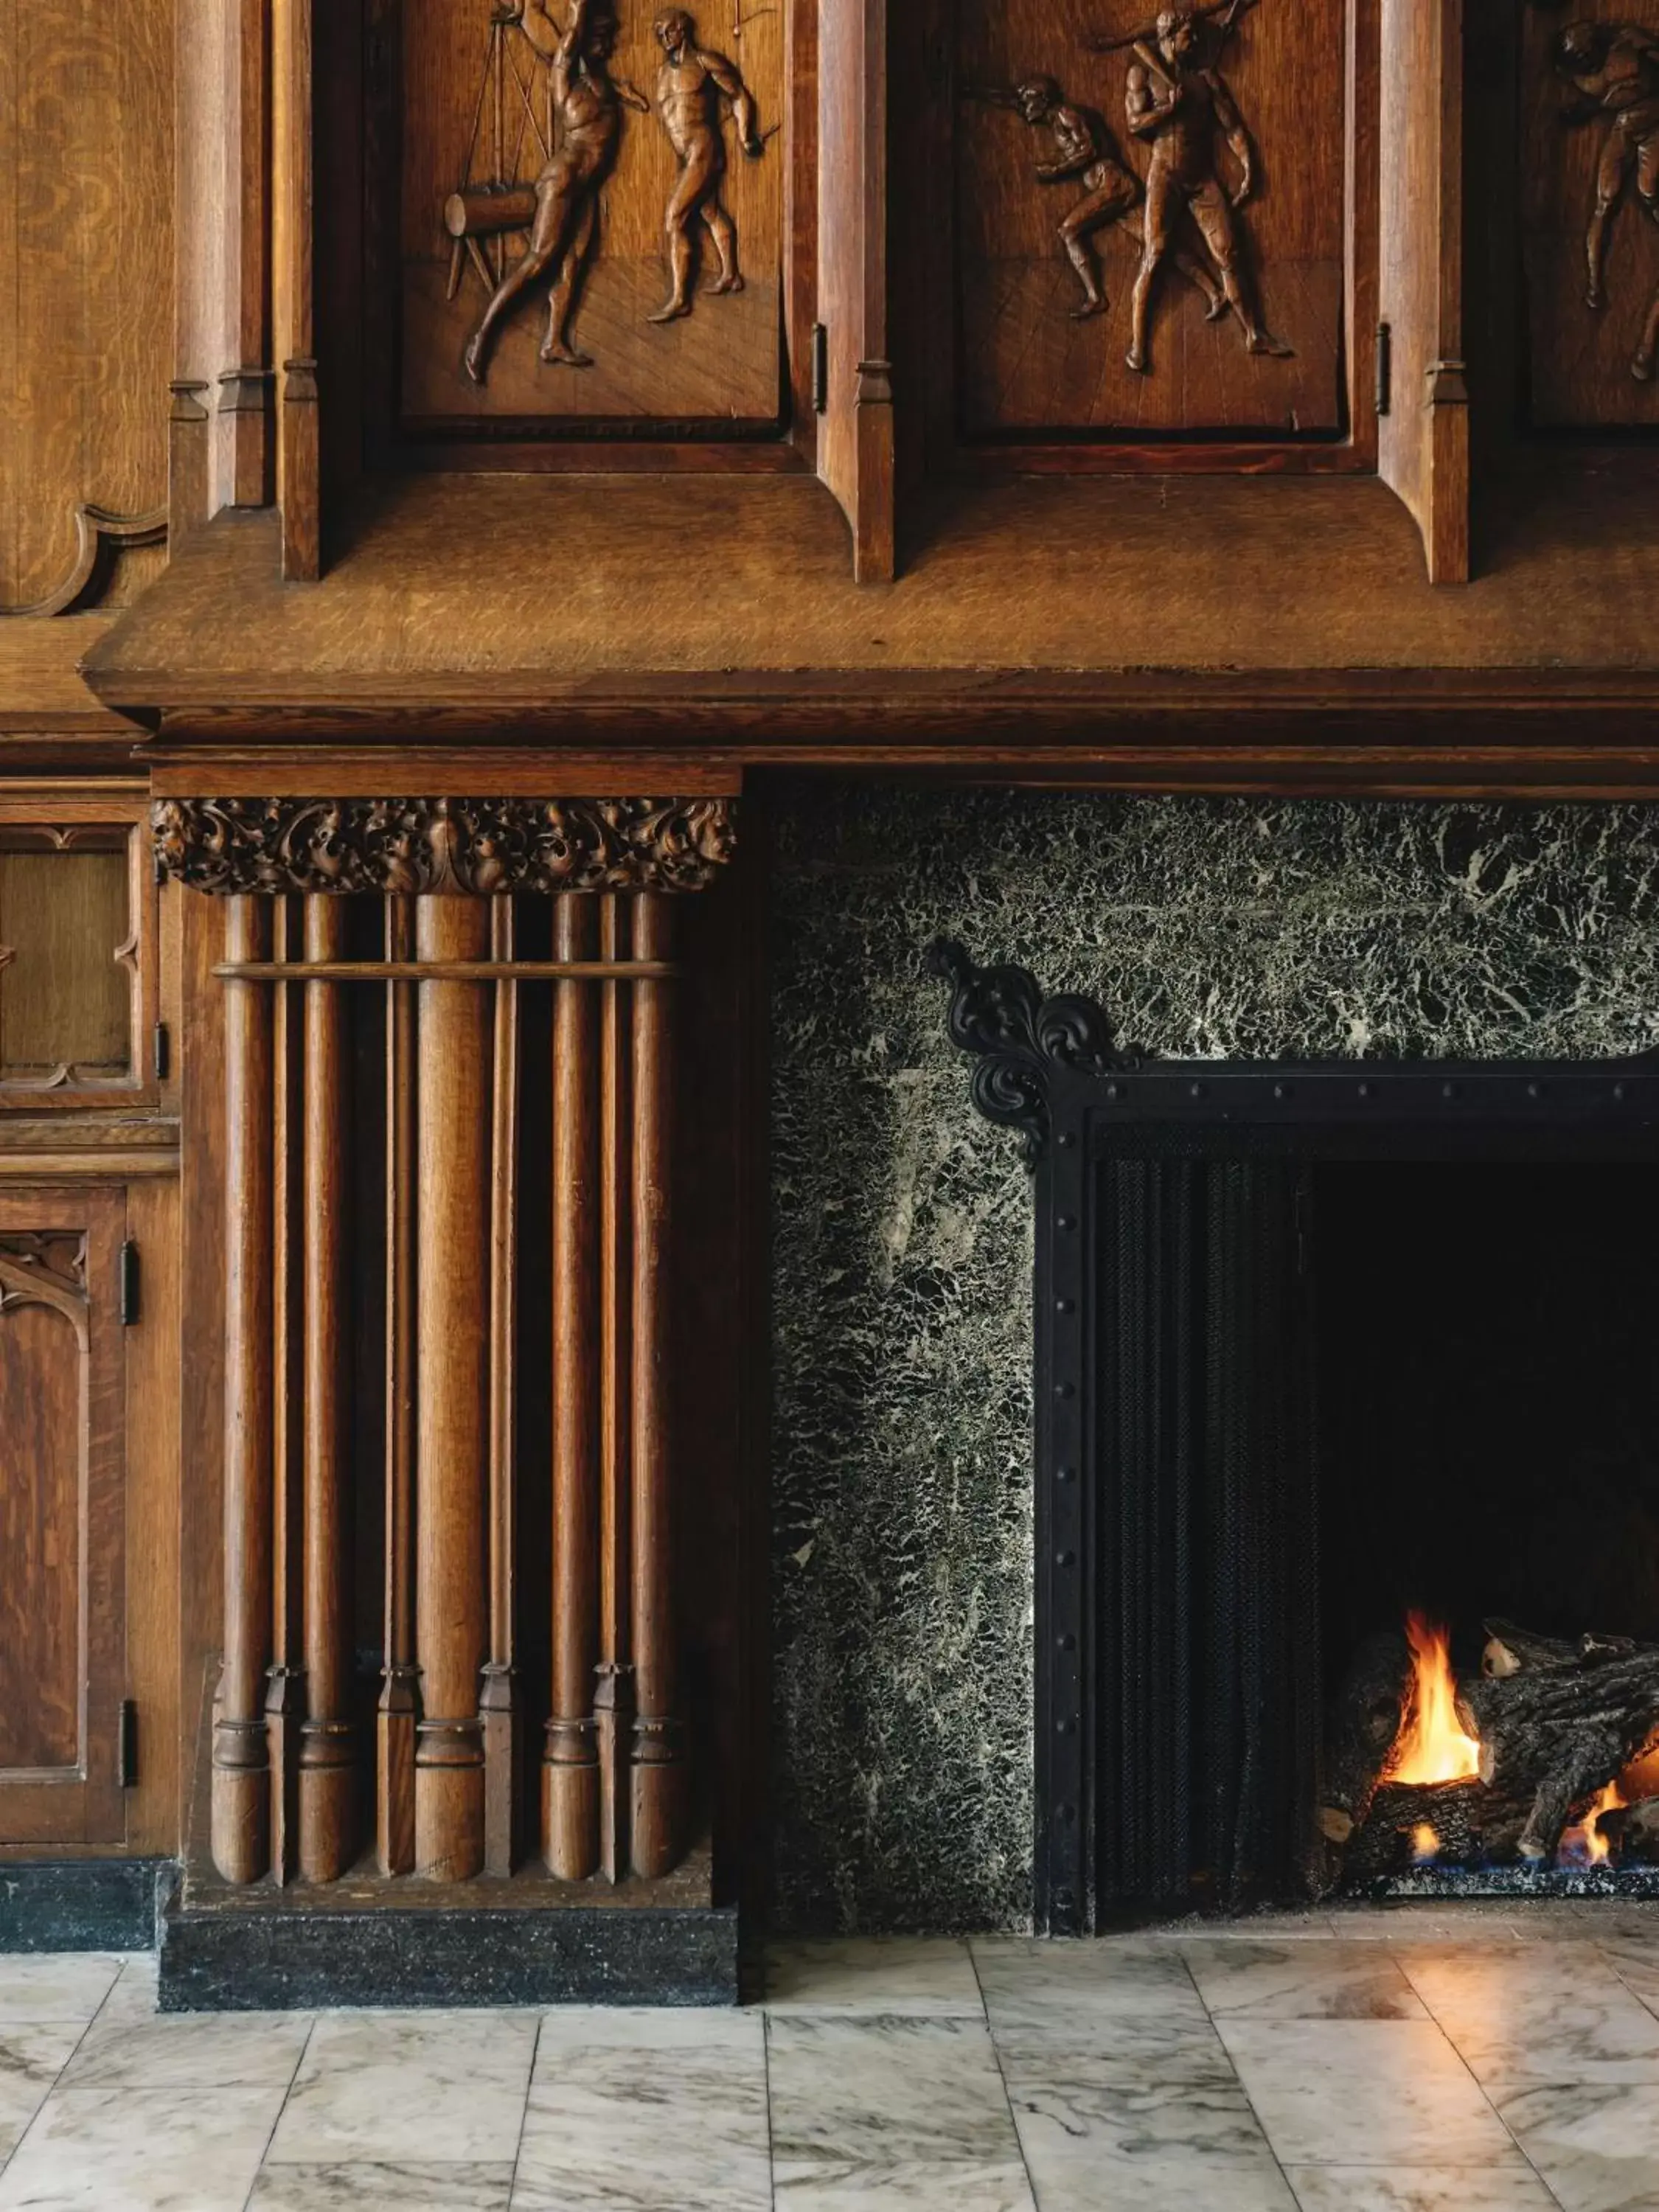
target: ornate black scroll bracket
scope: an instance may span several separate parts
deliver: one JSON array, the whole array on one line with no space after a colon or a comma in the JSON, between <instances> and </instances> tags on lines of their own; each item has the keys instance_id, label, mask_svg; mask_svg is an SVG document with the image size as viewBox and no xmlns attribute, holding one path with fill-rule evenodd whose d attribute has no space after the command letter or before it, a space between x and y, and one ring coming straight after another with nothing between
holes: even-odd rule
<instances>
[{"instance_id":1,"label":"ornate black scroll bracket","mask_svg":"<svg viewBox=\"0 0 1659 2212\"><path fill-rule=\"evenodd\" d=\"M946 1023L952 1042L979 1058L970 1085L974 1106L989 1121L1019 1132L1026 1160L1034 1165L1047 1150L1050 1132L1050 1086L1056 1072L1066 1069L1093 1078L1139 1068L1143 1055L1117 1044L1109 1018L1097 1003L1078 994L1045 997L1031 973L1014 964L978 968L959 943L941 938L927 948L927 969L953 988Z\"/></svg>"}]
</instances>

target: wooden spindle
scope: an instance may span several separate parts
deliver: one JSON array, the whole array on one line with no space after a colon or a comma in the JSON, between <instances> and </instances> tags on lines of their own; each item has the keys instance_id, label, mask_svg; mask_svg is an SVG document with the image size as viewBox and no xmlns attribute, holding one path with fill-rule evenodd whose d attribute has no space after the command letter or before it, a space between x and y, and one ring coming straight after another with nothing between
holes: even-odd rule
<instances>
[{"instance_id":1,"label":"wooden spindle","mask_svg":"<svg viewBox=\"0 0 1659 2212\"><path fill-rule=\"evenodd\" d=\"M216 1711L211 1790L211 1831L214 1863L226 1881L248 1884L270 1869L269 1759L264 1707L271 1620L272 1462L272 1243L271 1010L265 986L234 982L227 985L224 1016L226 1146L223 1667ZM254 962L270 957L270 913L262 898L239 895L226 902L226 958Z\"/></svg>"},{"instance_id":2,"label":"wooden spindle","mask_svg":"<svg viewBox=\"0 0 1659 2212\"><path fill-rule=\"evenodd\" d=\"M552 1291L553 1328L552 1711L546 1726L543 1778L543 1850L549 1869L566 1880L586 1880L599 1864L599 1773L592 1708L599 1645L599 1012L592 985L568 980L555 986L553 1054ZM592 958L598 916L592 896L567 893L556 902L553 956L562 962Z\"/></svg>"},{"instance_id":3,"label":"wooden spindle","mask_svg":"<svg viewBox=\"0 0 1659 2212\"><path fill-rule=\"evenodd\" d=\"M390 1875L410 1873L415 1866L415 1755L417 1671L414 1663L414 1486L416 1460L416 1188L417 1170L415 985L400 980L387 985L386 1121L386 1443L384 1662L376 1723L376 1856L381 1873ZM407 961L414 953L411 900L393 895L385 901L386 953L388 961Z\"/></svg>"},{"instance_id":4,"label":"wooden spindle","mask_svg":"<svg viewBox=\"0 0 1659 2212\"><path fill-rule=\"evenodd\" d=\"M631 1658L630 1460L631 1344L629 1237L629 1004L625 986L613 979L602 985L599 1010L601 1215L600 1264L600 1654L594 1692L596 1748L600 1776L599 1871L613 1883L628 1873L634 1701ZM611 894L599 900L601 953L607 962L625 957L623 902Z\"/></svg>"},{"instance_id":5,"label":"wooden spindle","mask_svg":"<svg viewBox=\"0 0 1659 2212\"><path fill-rule=\"evenodd\" d=\"M489 1502L489 1655L484 1668L480 1700L485 1768L485 1866L489 1874L504 1877L513 1871L517 1843L518 1704L514 1663L515 1541L517 1186L520 1033L519 984L502 979L495 987L491 1200ZM491 959L507 963L514 958L515 932L513 900L506 896L491 900Z\"/></svg>"},{"instance_id":6,"label":"wooden spindle","mask_svg":"<svg viewBox=\"0 0 1659 2212\"><path fill-rule=\"evenodd\" d=\"M632 1279L632 1468L633 1648L636 1708L634 1735L631 1862L637 1875L656 1878L672 1869L681 1850L687 1782L675 1615L669 1380L670 1361L672 1091L668 985L657 980L633 982ZM672 940L670 902L661 893L643 893L634 902L634 956L640 960L666 960Z\"/></svg>"},{"instance_id":7,"label":"wooden spindle","mask_svg":"<svg viewBox=\"0 0 1659 2212\"><path fill-rule=\"evenodd\" d=\"M419 986L417 1313L416 1647L422 1680L416 1760L416 1856L417 1871L435 1880L468 1880L482 1871L484 1856L484 1778L478 1679L487 1650L485 1528L489 1446L488 1358L489 1273L490 1006L484 986L434 981ZM416 902L416 957L434 960L483 958L489 941L489 908L483 899L423 896Z\"/></svg>"},{"instance_id":8,"label":"wooden spindle","mask_svg":"<svg viewBox=\"0 0 1659 2212\"><path fill-rule=\"evenodd\" d=\"M290 984L277 982L271 988L273 1047L273 1531L271 1663L265 1703L271 1776L270 1864L279 1883L290 1883L299 1873L299 1764L306 1691L303 1631L302 1303L305 1226L302 1206L302 1024L299 1016L299 994ZM294 958L296 902L283 896L273 902L273 945L281 963Z\"/></svg>"},{"instance_id":9,"label":"wooden spindle","mask_svg":"<svg viewBox=\"0 0 1659 2212\"><path fill-rule=\"evenodd\" d=\"M337 1881L352 1862L356 1827L355 1731L351 1719L350 1532L345 1356L350 1332L347 1206L348 1147L346 1010L339 985L313 981L304 985L304 1284L303 1346L304 1640L307 1717L301 1731L299 1853L301 1876L313 1882ZM346 947L347 908L342 897L313 895L304 901L304 954L308 962L340 957Z\"/></svg>"}]
</instances>

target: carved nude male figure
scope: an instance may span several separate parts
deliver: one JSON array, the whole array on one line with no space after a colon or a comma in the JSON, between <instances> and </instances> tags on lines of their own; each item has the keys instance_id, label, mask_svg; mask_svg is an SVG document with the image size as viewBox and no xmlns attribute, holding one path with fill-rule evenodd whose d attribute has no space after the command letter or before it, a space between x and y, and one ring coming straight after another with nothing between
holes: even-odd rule
<instances>
[{"instance_id":1,"label":"carved nude male figure","mask_svg":"<svg viewBox=\"0 0 1659 2212\"><path fill-rule=\"evenodd\" d=\"M1128 129L1152 149L1147 179L1144 250L1133 290L1129 368L1146 371L1150 301L1158 271L1171 251L1177 224L1190 211L1215 265L1227 303L1238 318L1250 352L1283 356L1291 353L1261 323L1244 262L1242 242L1234 212L1248 198L1254 185L1255 149L1230 91L1217 70L1198 58L1198 12L1168 9L1156 19L1155 46L1137 40L1125 97ZM1229 192L1217 173L1215 146L1217 135L1224 136L1239 168L1238 180Z\"/></svg>"},{"instance_id":2,"label":"carved nude male figure","mask_svg":"<svg viewBox=\"0 0 1659 2212\"><path fill-rule=\"evenodd\" d=\"M514 301L550 270L555 270L547 337L539 352L543 362L590 367L592 360L571 343L568 325L582 270L592 245L597 219L599 192L614 162L621 127L621 96L608 71L619 33L613 0L571 0L571 17L561 31L543 0L506 0L506 20L519 21L535 51L550 62L558 133L554 153L536 181L536 212L526 251L509 267L464 352L465 371L476 384L484 381L488 349L495 326Z\"/></svg>"},{"instance_id":3,"label":"carved nude male figure","mask_svg":"<svg viewBox=\"0 0 1659 2212\"><path fill-rule=\"evenodd\" d=\"M1122 161L1103 126L1090 111L1069 104L1054 79L1040 74L1025 79L1014 89L1013 102L1029 126L1049 128L1056 159L1037 162L1036 175L1044 185L1079 179L1085 195L1066 214L1058 228L1062 249L1083 286L1084 302L1071 312L1080 320L1102 313L1108 306L1091 239L1101 228L1122 220L1141 198L1140 181ZM1194 258L1177 248L1174 256L1176 264L1205 293L1211 319L1226 311L1227 301Z\"/></svg>"},{"instance_id":4,"label":"carved nude male figure","mask_svg":"<svg viewBox=\"0 0 1659 2212\"><path fill-rule=\"evenodd\" d=\"M1606 260L1609 228L1617 204L1633 172L1639 198L1650 215L1659 223L1659 33L1632 26L1581 21L1566 26L1557 42L1556 65L1579 94L1562 109L1563 120L1571 125L1606 118L1608 126L1598 167L1595 199L1586 234L1587 305L1595 309L1604 305ZM1654 375L1656 342L1659 340L1659 293L1656 295L1632 371L1640 381Z\"/></svg>"},{"instance_id":5,"label":"carved nude male figure","mask_svg":"<svg viewBox=\"0 0 1659 2212\"><path fill-rule=\"evenodd\" d=\"M763 152L755 100L735 64L723 55L699 47L694 20L684 9L671 8L657 17L653 30L664 56L655 84L655 106L681 166L666 213L665 228L670 273L670 295L648 320L668 323L691 313L690 289L695 264L692 226L701 217L720 258L720 274L710 289L718 294L742 291L736 225L721 202L720 189L726 165L720 105L722 96L731 100L738 134L746 155L757 159Z\"/></svg>"}]
</instances>

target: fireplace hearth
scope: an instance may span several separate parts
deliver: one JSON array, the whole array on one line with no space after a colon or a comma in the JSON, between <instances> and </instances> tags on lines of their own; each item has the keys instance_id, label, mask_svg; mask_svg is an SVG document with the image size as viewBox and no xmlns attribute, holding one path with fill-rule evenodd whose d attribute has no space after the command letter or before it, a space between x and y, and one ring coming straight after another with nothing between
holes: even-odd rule
<instances>
[{"instance_id":1,"label":"fireplace hearth","mask_svg":"<svg viewBox=\"0 0 1659 2212\"><path fill-rule=\"evenodd\" d=\"M1648 1282L1659 1222L1659 1055L1609 1061L1257 1063L1146 1060L1118 1040L1103 1008L1076 996L1047 999L1025 969L976 967L957 945L937 945L933 963L951 986L951 1036L975 1056L974 1103L1024 1139L1036 1196L1035 1924L1049 1933L1084 1933L1146 1911L1221 1910L1311 1894L1652 1893L1659 1890L1659 1772L1642 1762L1659 1729L1659 1391L1649 1378L1659 1298ZM1445 1772L1416 1741L1435 1713L1457 1741Z\"/></svg>"}]
</instances>

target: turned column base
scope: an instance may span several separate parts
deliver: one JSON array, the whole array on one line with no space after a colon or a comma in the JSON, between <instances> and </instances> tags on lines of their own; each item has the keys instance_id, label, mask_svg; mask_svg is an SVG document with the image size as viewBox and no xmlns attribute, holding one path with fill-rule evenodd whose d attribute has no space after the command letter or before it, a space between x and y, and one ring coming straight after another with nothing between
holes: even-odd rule
<instances>
[{"instance_id":1,"label":"turned column base","mask_svg":"<svg viewBox=\"0 0 1659 2212\"><path fill-rule=\"evenodd\" d=\"M311 1882L337 1881L349 1869L354 1856L357 1794L355 1763L355 1728L349 1723L307 1722L300 1730L298 1850L300 1878Z\"/></svg>"},{"instance_id":2,"label":"turned column base","mask_svg":"<svg viewBox=\"0 0 1659 2212\"><path fill-rule=\"evenodd\" d=\"M660 1878L672 1871L683 1855L690 1796L690 1777L681 1725L675 1720L641 1717L635 1725L631 1812L631 1862L634 1873L644 1878Z\"/></svg>"},{"instance_id":3,"label":"turned column base","mask_svg":"<svg viewBox=\"0 0 1659 2212\"><path fill-rule=\"evenodd\" d=\"M594 1726L591 1719L554 1719L548 1722L542 1776L542 1832L544 1862L552 1874L566 1881L588 1880L599 1868L600 1775Z\"/></svg>"},{"instance_id":4,"label":"turned column base","mask_svg":"<svg viewBox=\"0 0 1659 2212\"><path fill-rule=\"evenodd\" d=\"M264 1717L245 1722L218 1720L215 1724L211 1783L211 1830L213 1861L217 1870L227 1881L243 1886L262 1879L270 1868L270 1771L266 1723Z\"/></svg>"},{"instance_id":5,"label":"turned column base","mask_svg":"<svg viewBox=\"0 0 1659 2212\"><path fill-rule=\"evenodd\" d=\"M485 1774L482 1724L476 1716L457 1720L422 1720L416 1725L415 1770L415 1872L425 1879L444 1881L471 1881L483 1870L485 1857Z\"/></svg>"}]
</instances>

